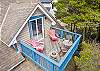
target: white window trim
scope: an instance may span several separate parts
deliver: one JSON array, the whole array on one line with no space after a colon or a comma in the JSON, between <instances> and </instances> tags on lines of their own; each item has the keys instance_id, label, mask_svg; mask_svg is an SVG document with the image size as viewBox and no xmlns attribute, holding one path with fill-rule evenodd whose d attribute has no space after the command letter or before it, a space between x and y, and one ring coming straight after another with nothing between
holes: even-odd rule
<instances>
[{"instance_id":1,"label":"white window trim","mask_svg":"<svg viewBox=\"0 0 100 71\"><path fill-rule=\"evenodd\" d=\"M38 40L38 28L37 23L37 19L35 19L36 23L36 28L37 38ZM33 30L33 29L32 28L32 30ZM33 37L34 37L34 36L33 35Z\"/></svg>"},{"instance_id":2,"label":"white window trim","mask_svg":"<svg viewBox=\"0 0 100 71\"><path fill-rule=\"evenodd\" d=\"M40 41L44 39L44 20L43 19L45 18L42 17L38 17L40 18L33 19L28 21L34 21L35 19L36 23L36 27L37 37L35 37L39 40L37 41ZM38 30L37 19L42 19L42 34L43 36L40 40L38 37Z\"/></svg>"},{"instance_id":3,"label":"white window trim","mask_svg":"<svg viewBox=\"0 0 100 71\"><path fill-rule=\"evenodd\" d=\"M45 31L44 26L44 18L42 16L42 26L43 38L44 40L44 29Z\"/></svg>"}]
</instances>

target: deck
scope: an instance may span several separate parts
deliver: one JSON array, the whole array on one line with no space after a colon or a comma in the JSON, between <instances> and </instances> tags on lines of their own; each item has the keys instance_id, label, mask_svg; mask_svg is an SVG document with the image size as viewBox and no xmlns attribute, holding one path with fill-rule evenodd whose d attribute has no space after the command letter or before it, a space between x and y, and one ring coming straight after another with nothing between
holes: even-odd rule
<instances>
[{"instance_id":1,"label":"deck","mask_svg":"<svg viewBox=\"0 0 100 71\"><path fill-rule=\"evenodd\" d=\"M58 39L57 41L52 41L48 35L46 35L46 37L42 40L40 41L43 42L44 45L44 49L43 54L51 58L52 59L50 55L51 52L55 51L59 54L60 53L60 48L63 43L63 40L59 38ZM59 55L58 56L56 61L58 62L62 59L60 58L63 58L64 55L61 56ZM31 45L27 43L27 44L31 46ZM70 47L68 49L70 49L71 45ZM41 44L40 46L42 46ZM69 50L67 50L67 51L68 51ZM67 53L67 52L66 51L66 53Z\"/></svg>"},{"instance_id":2,"label":"deck","mask_svg":"<svg viewBox=\"0 0 100 71\"><path fill-rule=\"evenodd\" d=\"M6 46L5 44L0 41L0 71L5 71L10 70L18 64L20 64L18 63L24 60L24 59L22 55L21 54L17 54L15 50L11 48Z\"/></svg>"},{"instance_id":3,"label":"deck","mask_svg":"<svg viewBox=\"0 0 100 71\"><path fill-rule=\"evenodd\" d=\"M45 37L43 40L40 40L41 42L43 41L43 43L38 46L40 46L44 47L44 48L43 52L39 52L32 47L32 45L26 41L27 42L23 41L20 41L19 44L22 50L22 53L27 57L32 60L35 64L39 66L45 70L52 71L64 71L64 70L68 64L68 63L71 59L74 53L78 47L81 36L82 35L76 34L78 33L73 33L68 31L57 28L54 28L56 32L56 36L58 37L57 39L59 40L55 41L52 41L48 35L46 36ZM51 53L52 51L56 51L57 52L54 52L58 54L56 58L56 59L52 57L51 58ZM62 47L67 48L68 49L67 50L63 50L63 53L65 54L61 55L60 56L60 52L62 52ZM69 40L71 41L71 45L70 46ZM67 45L67 47L66 47L66 43ZM66 40L67 42L65 42ZM67 43L68 42L68 45Z\"/></svg>"}]
</instances>

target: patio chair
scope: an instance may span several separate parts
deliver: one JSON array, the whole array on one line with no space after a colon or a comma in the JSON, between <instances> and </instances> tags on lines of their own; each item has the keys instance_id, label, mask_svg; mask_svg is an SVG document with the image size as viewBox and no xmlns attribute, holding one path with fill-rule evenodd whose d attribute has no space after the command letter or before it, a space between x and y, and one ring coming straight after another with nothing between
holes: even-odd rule
<instances>
[{"instance_id":1,"label":"patio chair","mask_svg":"<svg viewBox=\"0 0 100 71\"><path fill-rule=\"evenodd\" d=\"M61 43L60 46L59 56L61 57L65 55L65 53L69 50L63 45L65 44Z\"/></svg>"},{"instance_id":2,"label":"patio chair","mask_svg":"<svg viewBox=\"0 0 100 71\"><path fill-rule=\"evenodd\" d=\"M51 29L49 31L48 29L48 34L51 40L56 41L57 41L57 39L56 35L55 30Z\"/></svg>"}]
</instances>

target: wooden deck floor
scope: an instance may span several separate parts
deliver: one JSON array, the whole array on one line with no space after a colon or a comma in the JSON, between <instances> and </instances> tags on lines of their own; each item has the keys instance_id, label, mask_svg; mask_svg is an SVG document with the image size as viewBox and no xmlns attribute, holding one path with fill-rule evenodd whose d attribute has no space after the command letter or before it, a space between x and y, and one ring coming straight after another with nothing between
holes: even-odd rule
<instances>
[{"instance_id":1,"label":"wooden deck floor","mask_svg":"<svg viewBox=\"0 0 100 71\"><path fill-rule=\"evenodd\" d=\"M11 48L6 46L5 44L0 41L0 71L5 71L9 70L13 67L19 63L19 62L24 60L23 56L21 54L17 54L15 50Z\"/></svg>"},{"instance_id":2,"label":"wooden deck floor","mask_svg":"<svg viewBox=\"0 0 100 71\"><path fill-rule=\"evenodd\" d=\"M43 71L41 68L36 65L35 64L35 63L29 60L30 61L26 61L21 64L17 67L12 70L13 71ZM49 55L49 53L54 50L58 52L61 50L59 50L60 46L59 47L58 42L52 42L50 38L49 37L48 35L47 38L46 36L44 40L43 40L45 45L44 45L46 49L46 55L50 56ZM74 71L73 68L73 61L70 61L68 65L65 69L64 71ZM61 40L59 38L59 43L61 43ZM44 52L44 54L45 54L45 53Z\"/></svg>"},{"instance_id":3,"label":"wooden deck floor","mask_svg":"<svg viewBox=\"0 0 100 71\"><path fill-rule=\"evenodd\" d=\"M61 57L59 54L60 50L61 52L60 48L63 43L62 44L62 39L58 38L58 41L50 41L52 40L48 37L50 36L46 36L44 40L44 47L45 49L43 53L44 54L50 57L51 59L50 54L52 51L56 51L58 54L57 62L59 62L62 57L63 59L63 54Z\"/></svg>"},{"instance_id":4,"label":"wooden deck floor","mask_svg":"<svg viewBox=\"0 0 100 71\"><path fill-rule=\"evenodd\" d=\"M47 35L46 36L43 40L40 41L45 43L44 44L45 51L44 49L43 54L51 58L50 54L52 51L56 51L59 55L60 50L61 52L60 48L63 43L62 44L63 40L59 38L58 39L57 41L51 41L50 37ZM57 61L58 63L62 57L63 59L63 54L62 56L58 56ZM27 43L27 44L31 46L31 45ZM44 47L41 45L39 46L41 46ZM27 40L26 39L26 41L27 41Z\"/></svg>"}]
</instances>

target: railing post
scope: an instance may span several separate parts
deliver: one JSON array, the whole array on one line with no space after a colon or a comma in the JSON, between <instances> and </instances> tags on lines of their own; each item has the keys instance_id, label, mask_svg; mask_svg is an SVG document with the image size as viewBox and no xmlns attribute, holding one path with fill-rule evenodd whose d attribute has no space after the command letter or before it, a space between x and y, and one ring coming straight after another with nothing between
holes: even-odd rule
<instances>
[{"instance_id":1,"label":"railing post","mask_svg":"<svg viewBox=\"0 0 100 71\"><path fill-rule=\"evenodd\" d=\"M32 25L31 21L28 21L28 25L29 29L30 38L33 38L32 27Z\"/></svg>"},{"instance_id":2,"label":"railing post","mask_svg":"<svg viewBox=\"0 0 100 71\"><path fill-rule=\"evenodd\" d=\"M62 38L63 38L64 33L63 30L60 30L61 39Z\"/></svg>"},{"instance_id":3,"label":"railing post","mask_svg":"<svg viewBox=\"0 0 100 71\"><path fill-rule=\"evenodd\" d=\"M59 69L59 71L64 71L64 70L62 66L60 66Z\"/></svg>"},{"instance_id":4,"label":"railing post","mask_svg":"<svg viewBox=\"0 0 100 71\"><path fill-rule=\"evenodd\" d=\"M74 43L76 41L77 37L76 33L74 37Z\"/></svg>"}]
</instances>

